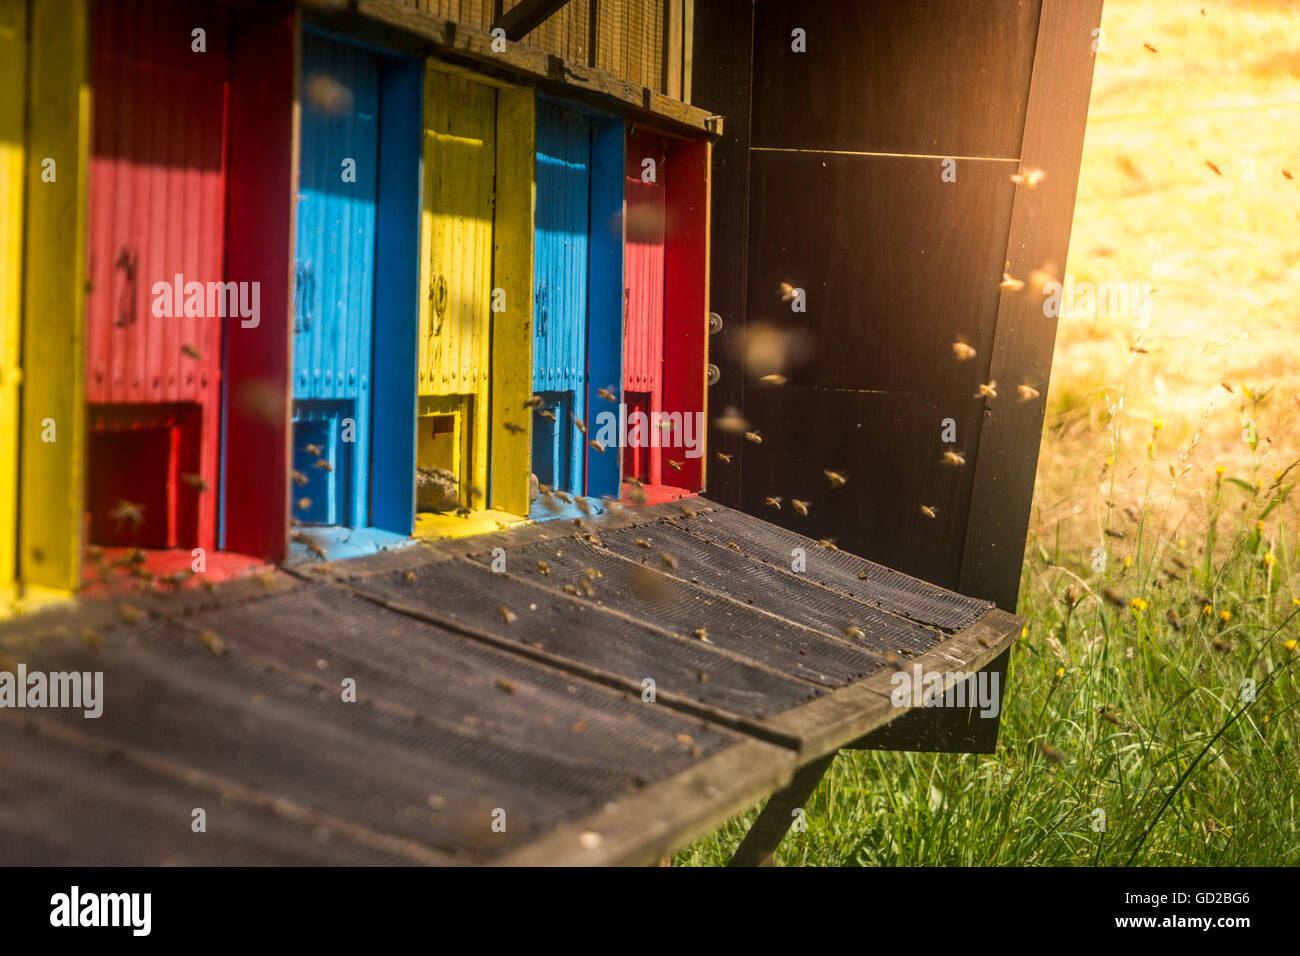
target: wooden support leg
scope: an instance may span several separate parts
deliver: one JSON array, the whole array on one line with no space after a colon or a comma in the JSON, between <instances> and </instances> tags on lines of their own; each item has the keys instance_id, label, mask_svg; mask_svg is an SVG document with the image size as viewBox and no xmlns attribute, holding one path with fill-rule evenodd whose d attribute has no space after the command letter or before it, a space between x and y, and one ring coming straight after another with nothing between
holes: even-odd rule
<instances>
[{"instance_id":1,"label":"wooden support leg","mask_svg":"<svg viewBox=\"0 0 1300 956\"><path fill-rule=\"evenodd\" d=\"M801 807L816 788L837 754L833 751L796 771L789 786L773 794L751 827L730 861L729 866L757 866L766 864L791 825L793 811Z\"/></svg>"}]
</instances>

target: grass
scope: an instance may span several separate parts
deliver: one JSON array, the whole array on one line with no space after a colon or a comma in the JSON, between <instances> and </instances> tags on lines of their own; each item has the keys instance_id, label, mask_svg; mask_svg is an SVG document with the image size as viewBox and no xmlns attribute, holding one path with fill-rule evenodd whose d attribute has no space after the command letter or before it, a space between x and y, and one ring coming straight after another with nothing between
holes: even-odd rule
<instances>
[{"instance_id":1,"label":"grass","mask_svg":"<svg viewBox=\"0 0 1300 956\"><path fill-rule=\"evenodd\" d=\"M1029 625L1013 652L997 753L985 756L844 751L805 807L806 831L789 833L775 857L783 865L1258 865L1300 863L1300 570L1297 564L1297 447L1292 426L1300 404L1300 355L1291 332L1300 316L1299 153L1282 131L1300 128L1300 52L1287 46L1300 34L1300 2L1163 3L1107 0L1103 19L1107 47L1097 61L1068 268L1076 281L1152 282L1158 290L1145 313L1060 321L1019 608ZM725 864L759 809L754 807L675 855L677 865ZM1105 571L1093 570L1096 548L1105 552Z\"/></svg>"}]
</instances>

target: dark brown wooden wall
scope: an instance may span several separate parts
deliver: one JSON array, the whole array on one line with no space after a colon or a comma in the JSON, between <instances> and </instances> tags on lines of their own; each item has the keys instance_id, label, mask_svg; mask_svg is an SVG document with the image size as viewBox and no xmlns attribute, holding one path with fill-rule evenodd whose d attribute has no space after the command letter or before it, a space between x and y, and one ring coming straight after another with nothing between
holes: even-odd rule
<instances>
[{"instance_id":1,"label":"dark brown wooden wall","mask_svg":"<svg viewBox=\"0 0 1300 956\"><path fill-rule=\"evenodd\" d=\"M1027 320L1042 300L998 288L1007 259L1021 278L1051 259L1064 266L1092 70L1091 31L1100 21L1101 0L800 0L699 0L695 9L694 102L726 117L725 136L715 147L711 307L725 323L710 345L722 379L710 389L711 414L734 405L764 438L759 446L715 428L710 447L733 456L730 465L710 456L707 492L713 497L929 580L1014 607L1042 423L1042 402L1017 402L1016 385L1031 384L1045 397L1055 331L1053 319ZM758 323L808 336L812 354L779 387L746 379L741 345ZM1032 193L1010 181L1023 162L1049 174ZM780 297L781 282L807 290L807 313L794 313ZM959 337L978 350L974 360L958 362L951 347ZM832 490L823 469L847 472L849 484ZM979 385L996 377L999 398L976 398ZM806 32L807 53L792 52L792 30ZM807 518L789 510L791 497L812 502ZM956 159L956 182L942 181L943 159ZM965 467L940 464L948 449L965 455ZM942 443L943 420L955 421L957 441ZM779 513L764 505L769 495L784 498Z\"/></svg>"}]
</instances>

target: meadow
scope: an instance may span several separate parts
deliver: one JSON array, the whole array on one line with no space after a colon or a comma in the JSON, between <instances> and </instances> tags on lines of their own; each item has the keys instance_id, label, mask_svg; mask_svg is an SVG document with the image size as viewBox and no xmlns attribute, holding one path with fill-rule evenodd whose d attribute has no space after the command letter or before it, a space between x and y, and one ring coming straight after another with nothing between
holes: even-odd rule
<instances>
[{"instance_id":1,"label":"meadow","mask_svg":"<svg viewBox=\"0 0 1300 956\"><path fill-rule=\"evenodd\" d=\"M1300 189L1300 3L1284 0L1195 3L1106 0L1067 270L1077 283L1151 283L1145 307L1099 316L1061 316L1018 610L1029 623L1013 651L997 752L988 756L843 751L805 808L806 831L788 835L775 856L781 865L1262 865L1300 862L1300 568L1296 566L1300 453L1294 427L1300 402ZM725 864L759 809L757 805L675 855L675 865Z\"/></svg>"}]
</instances>

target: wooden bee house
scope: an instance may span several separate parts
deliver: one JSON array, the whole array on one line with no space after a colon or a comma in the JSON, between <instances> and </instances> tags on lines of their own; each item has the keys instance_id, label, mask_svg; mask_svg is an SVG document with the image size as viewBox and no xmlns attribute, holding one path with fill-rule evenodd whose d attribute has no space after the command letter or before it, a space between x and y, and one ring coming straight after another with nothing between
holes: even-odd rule
<instances>
[{"instance_id":1,"label":"wooden bee house","mask_svg":"<svg viewBox=\"0 0 1300 956\"><path fill-rule=\"evenodd\" d=\"M533 390L543 403L532 412L532 470L541 484L574 494L618 496L618 449L599 440L599 424L618 414L616 407L597 396L598 388L616 388L621 376L623 204L622 179L624 135L622 122L539 100L537 110L537 140L533 338Z\"/></svg>"},{"instance_id":2,"label":"wooden bee house","mask_svg":"<svg viewBox=\"0 0 1300 956\"><path fill-rule=\"evenodd\" d=\"M295 263L292 469L295 517L304 524L382 529L406 536L413 524L415 346L419 173L423 71L418 59L389 56L336 40L308 28L302 36L300 100L301 136Z\"/></svg>"},{"instance_id":3,"label":"wooden bee house","mask_svg":"<svg viewBox=\"0 0 1300 956\"><path fill-rule=\"evenodd\" d=\"M733 406L764 438L759 446L730 431L715 430L712 444L733 460L709 462L710 496L933 582L1015 609L1055 332L1030 275L1063 277L1087 108L1101 0L937 0L920 4L699 0L695 5L695 101L728 117L729 134L715 149L711 307L723 321L710 353L722 374L709 393L713 407ZM757 379L755 346L764 335L783 345L782 384ZM808 515L764 507L769 496L808 501ZM1004 272L1026 283L1020 290L1003 286ZM996 398L979 388L996 380ZM826 470L848 477L837 486Z\"/></svg>"},{"instance_id":4,"label":"wooden bee house","mask_svg":"<svg viewBox=\"0 0 1300 956\"><path fill-rule=\"evenodd\" d=\"M85 506L88 541L98 544L210 551L218 547L220 504L232 515L226 543L271 560L283 556L286 495L266 490L287 483L283 453L287 361L275 345L285 343L286 290L287 225L293 48L292 12L271 6L259 15L212 4L136 1L95 5L91 28L94 128L90 159L85 373L87 486ZM223 485L223 438L224 472L240 479Z\"/></svg>"},{"instance_id":5,"label":"wooden bee house","mask_svg":"<svg viewBox=\"0 0 1300 956\"><path fill-rule=\"evenodd\" d=\"M639 127L629 131L626 168L626 314L624 356L624 400L628 425L622 473L651 487L646 496L652 501L704 488L704 430L707 318L709 141L672 138Z\"/></svg>"},{"instance_id":6,"label":"wooden bee house","mask_svg":"<svg viewBox=\"0 0 1300 956\"><path fill-rule=\"evenodd\" d=\"M532 90L485 79L430 59L426 73L423 212L420 261L422 271L418 358L417 467L452 473L458 506L473 510L492 509L519 516L528 514L529 442L527 400L531 392L532 213L535 116Z\"/></svg>"}]
</instances>

